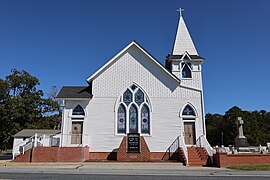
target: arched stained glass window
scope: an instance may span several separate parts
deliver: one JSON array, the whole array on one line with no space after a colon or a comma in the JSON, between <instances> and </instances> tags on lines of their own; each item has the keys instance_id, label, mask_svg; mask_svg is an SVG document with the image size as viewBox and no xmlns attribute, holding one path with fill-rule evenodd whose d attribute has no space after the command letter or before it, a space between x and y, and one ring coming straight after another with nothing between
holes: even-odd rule
<instances>
[{"instance_id":1,"label":"arched stained glass window","mask_svg":"<svg viewBox=\"0 0 270 180\"><path fill-rule=\"evenodd\" d=\"M133 97L132 92L128 89L124 92L123 97L123 101L127 106L133 101Z\"/></svg>"},{"instance_id":2,"label":"arched stained glass window","mask_svg":"<svg viewBox=\"0 0 270 180\"><path fill-rule=\"evenodd\" d=\"M118 109L117 126L117 132L123 134L121 133L125 134L126 132L126 110L123 104L121 104Z\"/></svg>"},{"instance_id":3,"label":"arched stained glass window","mask_svg":"<svg viewBox=\"0 0 270 180\"><path fill-rule=\"evenodd\" d=\"M144 93L139 89L135 94L135 101L138 105L139 107L144 101Z\"/></svg>"},{"instance_id":4,"label":"arched stained glass window","mask_svg":"<svg viewBox=\"0 0 270 180\"><path fill-rule=\"evenodd\" d=\"M83 108L79 105L78 105L73 109L72 114L73 115L80 115L85 116L85 113Z\"/></svg>"},{"instance_id":5,"label":"arched stained glass window","mask_svg":"<svg viewBox=\"0 0 270 180\"><path fill-rule=\"evenodd\" d=\"M150 103L149 99L142 89L137 85L136 84L132 84L132 85L128 87L126 91L120 96L119 100L119 104L118 108L116 112L117 113L116 124L116 133L118 134L135 133L150 134L151 130L150 129L150 125L151 121L150 116Z\"/></svg>"},{"instance_id":6,"label":"arched stained glass window","mask_svg":"<svg viewBox=\"0 0 270 180\"><path fill-rule=\"evenodd\" d=\"M146 134L150 134L150 114L148 106L145 104L144 104L141 110L141 133Z\"/></svg>"},{"instance_id":7,"label":"arched stained glass window","mask_svg":"<svg viewBox=\"0 0 270 180\"><path fill-rule=\"evenodd\" d=\"M182 63L182 78L191 78L191 66L190 68L191 64L189 63Z\"/></svg>"},{"instance_id":8,"label":"arched stained glass window","mask_svg":"<svg viewBox=\"0 0 270 180\"><path fill-rule=\"evenodd\" d=\"M194 109L189 105L186 105L182 113L182 115L195 116L196 116Z\"/></svg>"},{"instance_id":9,"label":"arched stained glass window","mask_svg":"<svg viewBox=\"0 0 270 180\"><path fill-rule=\"evenodd\" d=\"M138 112L136 106L134 104L130 107L129 112L129 132L132 133L138 133Z\"/></svg>"}]
</instances>

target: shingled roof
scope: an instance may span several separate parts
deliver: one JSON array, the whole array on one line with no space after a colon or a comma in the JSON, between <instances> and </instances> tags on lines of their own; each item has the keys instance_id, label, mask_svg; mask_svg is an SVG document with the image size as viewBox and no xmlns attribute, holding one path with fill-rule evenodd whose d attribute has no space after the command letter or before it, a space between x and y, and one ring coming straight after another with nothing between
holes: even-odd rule
<instances>
[{"instance_id":1,"label":"shingled roof","mask_svg":"<svg viewBox=\"0 0 270 180\"><path fill-rule=\"evenodd\" d=\"M55 135L61 132L60 130L46 129L24 129L14 135L14 137L29 137L33 136L37 133L38 136L43 135Z\"/></svg>"},{"instance_id":2,"label":"shingled roof","mask_svg":"<svg viewBox=\"0 0 270 180\"><path fill-rule=\"evenodd\" d=\"M56 98L59 99L77 98L88 98L86 99L92 98L91 87L89 86L63 86Z\"/></svg>"}]
</instances>

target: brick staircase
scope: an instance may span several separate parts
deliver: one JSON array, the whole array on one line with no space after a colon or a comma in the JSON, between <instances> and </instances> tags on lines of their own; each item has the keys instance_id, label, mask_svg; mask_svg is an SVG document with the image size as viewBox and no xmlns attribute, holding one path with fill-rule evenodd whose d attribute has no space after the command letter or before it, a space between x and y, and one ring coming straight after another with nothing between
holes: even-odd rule
<instances>
[{"instance_id":1,"label":"brick staircase","mask_svg":"<svg viewBox=\"0 0 270 180\"><path fill-rule=\"evenodd\" d=\"M189 147L187 148L188 152L188 156L189 166L206 166L208 161L208 155L206 150L204 149L206 148L196 147ZM182 150L180 150L180 154L182 157L182 161L183 159L185 166L186 164L186 159Z\"/></svg>"}]
</instances>

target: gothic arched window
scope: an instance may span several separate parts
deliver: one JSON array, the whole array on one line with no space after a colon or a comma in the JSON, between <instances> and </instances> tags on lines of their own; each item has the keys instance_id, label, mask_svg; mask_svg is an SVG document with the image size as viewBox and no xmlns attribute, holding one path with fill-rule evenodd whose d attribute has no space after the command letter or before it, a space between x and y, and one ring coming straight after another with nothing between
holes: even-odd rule
<instances>
[{"instance_id":1,"label":"gothic arched window","mask_svg":"<svg viewBox=\"0 0 270 180\"><path fill-rule=\"evenodd\" d=\"M117 131L115 131L119 134L132 133L130 132L135 133L150 134L150 111L149 100L145 93L140 89L137 85L133 84L121 95L119 105L117 111Z\"/></svg>"},{"instance_id":2,"label":"gothic arched window","mask_svg":"<svg viewBox=\"0 0 270 180\"><path fill-rule=\"evenodd\" d=\"M126 131L126 112L125 108L123 104L120 104L120 105L118 109L117 125L117 129L118 133L124 133L125 135Z\"/></svg>"},{"instance_id":3,"label":"gothic arched window","mask_svg":"<svg viewBox=\"0 0 270 180\"><path fill-rule=\"evenodd\" d=\"M83 108L79 105L78 105L73 109L72 114L73 115L78 115L85 116L85 113Z\"/></svg>"},{"instance_id":4,"label":"gothic arched window","mask_svg":"<svg viewBox=\"0 0 270 180\"><path fill-rule=\"evenodd\" d=\"M192 77L191 74L191 64L189 63L182 63L182 78L191 78Z\"/></svg>"},{"instance_id":5,"label":"gothic arched window","mask_svg":"<svg viewBox=\"0 0 270 180\"><path fill-rule=\"evenodd\" d=\"M136 107L133 103L129 110L129 132L132 133L138 133L138 112Z\"/></svg>"},{"instance_id":6,"label":"gothic arched window","mask_svg":"<svg viewBox=\"0 0 270 180\"><path fill-rule=\"evenodd\" d=\"M182 113L182 115L187 116L196 116L194 109L189 105L186 105Z\"/></svg>"},{"instance_id":7,"label":"gothic arched window","mask_svg":"<svg viewBox=\"0 0 270 180\"><path fill-rule=\"evenodd\" d=\"M148 106L145 104L144 104L141 110L141 133L148 134L150 134L150 114Z\"/></svg>"}]
</instances>

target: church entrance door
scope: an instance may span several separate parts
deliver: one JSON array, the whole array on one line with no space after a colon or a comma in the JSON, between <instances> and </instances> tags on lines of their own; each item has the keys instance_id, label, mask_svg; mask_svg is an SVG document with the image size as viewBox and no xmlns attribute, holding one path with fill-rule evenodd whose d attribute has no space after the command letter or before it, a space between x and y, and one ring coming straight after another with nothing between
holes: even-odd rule
<instances>
[{"instance_id":1,"label":"church entrance door","mask_svg":"<svg viewBox=\"0 0 270 180\"><path fill-rule=\"evenodd\" d=\"M195 122L184 122L184 127L185 143L187 145L194 145L195 143Z\"/></svg>"},{"instance_id":2,"label":"church entrance door","mask_svg":"<svg viewBox=\"0 0 270 180\"><path fill-rule=\"evenodd\" d=\"M83 126L83 122L72 122L72 131L71 144L82 144L82 136Z\"/></svg>"}]
</instances>

